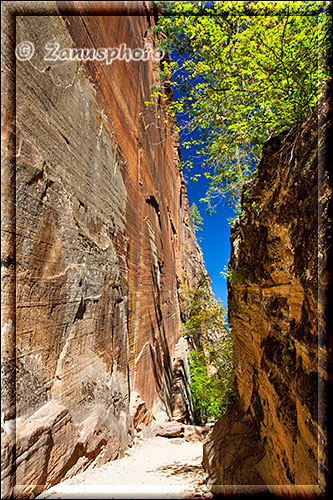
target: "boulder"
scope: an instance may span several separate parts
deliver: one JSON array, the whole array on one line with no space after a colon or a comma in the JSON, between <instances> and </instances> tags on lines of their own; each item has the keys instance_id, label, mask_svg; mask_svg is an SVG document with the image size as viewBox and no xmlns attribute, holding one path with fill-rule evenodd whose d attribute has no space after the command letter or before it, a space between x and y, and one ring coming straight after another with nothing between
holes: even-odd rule
<instances>
[{"instance_id":1,"label":"boulder","mask_svg":"<svg viewBox=\"0 0 333 500\"><path fill-rule=\"evenodd\" d=\"M207 425L208 426L202 426L186 425L184 428L184 437L186 441L193 442L200 441L202 442L206 440L211 430L211 427Z\"/></svg>"},{"instance_id":2,"label":"boulder","mask_svg":"<svg viewBox=\"0 0 333 500\"><path fill-rule=\"evenodd\" d=\"M137 429L140 433L142 438L145 439L150 439L156 436L156 431L152 429L153 428L147 426L143 423L141 423L137 428Z\"/></svg>"},{"instance_id":3,"label":"boulder","mask_svg":"<svg viewBox=\"0 0 333 500\"><path fill-rule=\"evenodd\" d=\"M178 422L172 422L158 423L154 421L151 426L151 428L155 433L156 436L160 436L169 438L178 437L183 437L184 435L184 425Z\"/></svg>"},{"instance_id":4,"label":"boulder","mask_svg":"<svg viewBox=\"0 0 333 500\"><path fill-rule=\"evenodd\" d=\"M122 454L126 446L124 437L125 433L120 424L112 413L106 410L104 406L100 405L96 405L92 410L91 415L82 422L79 427L79 445L82 447L84 455L88 457L89 461L94 461L94 466L101 465L115 459Z\"/></svg>"},{"instance_id":5,"label":"boulder","mask_svg":"<svg viewBox=\"0 0 333 500\"><path fill-rule=\"evenodd\" d=\"M1 425L1 493L1 498L8 498L14 486L15 472L15 436L14 429L12 429L10 424L13 423L15 424L15 421L9 421Z\"/></svg>"},{"instance_id":6,"label":"boulder","mask_svg":"<svg viewBox=\"0 0 333 500\"><path fill-rule=\"evenodd\" d=\"M130 400L130 415L132 416L134 428L137 429L138 425L142 423L148 426L152 422L153 418L152 414L148 410L145 402L141 399L140 395L136 392L132 392Z\"/></svg>"},{"instance_id":7,"label":"boulder","mask_svg":"<svg viewBox=\"0 0 333 500\"><path fill-rule=\"evenodd\" d=\"M50 401L28 418L18 418L16 424L16 483L14 491L17 498L32 498L46 488L58 482L64 475L70 465L70 461L78 440L78 435L71 415L66 407L56 401Z\"/></svg>"}]
</instances>

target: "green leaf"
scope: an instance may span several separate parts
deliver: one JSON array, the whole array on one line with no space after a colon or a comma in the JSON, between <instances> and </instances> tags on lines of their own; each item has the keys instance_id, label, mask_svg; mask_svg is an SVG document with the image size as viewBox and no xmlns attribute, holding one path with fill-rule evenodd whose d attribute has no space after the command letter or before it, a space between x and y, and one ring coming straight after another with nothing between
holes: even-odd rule
<instances>
[{"instance_id":1,"label":"green leaf","mask_svg":"<svg viewBox=\"0 0 333 500\"><path fill-rule=\"evenodd\" d=\"M288 1L256 2L231 1L204 3L184 1L161 3L162 11L156 30L161 36L161 46L176 55L171 62L164 61L161 81L156 84L154 97L161 100L170 113L177 114L181 119L184 112L188 113L187 131L196 131L196 139L185 143L185 147L202 157L203 172L209 181L205 199L209 210L213 210L222 199L228 204L238 207L242 188L254 175L259 162L263 144L269 137L305 120L318 98L325 90L329 76L327 57L330 47L330 35L331 20L327 12L329 2L292 2ZM164 85L166 78L172 86L178 85L179 98L171 103L165 91ZM205 149L195 150L201 143ZM203 10L206 14L193 16ZM193 176L194 183L198 181L198 177Z\"/></svg>"}]
</instances>

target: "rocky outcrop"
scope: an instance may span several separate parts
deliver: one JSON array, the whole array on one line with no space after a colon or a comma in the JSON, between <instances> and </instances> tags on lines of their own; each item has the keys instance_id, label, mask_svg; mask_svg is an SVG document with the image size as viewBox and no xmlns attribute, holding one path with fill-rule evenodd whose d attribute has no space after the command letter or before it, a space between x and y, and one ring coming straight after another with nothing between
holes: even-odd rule
<instances>
[{"instance_id":1,"label":"rocky outcrop","mask_svg":"<svg viewBox=\"0 0 333 500\"><path fill-rule=\"evenodd\" d=\"M159 103L147 108L144 104L150 97L150 89L158 74L154 61L114 60L111 65L97 60L45 61L45 44L54 40L63 48L88 48L119 47L124 43L132 49L155 45L150 33L157 14L152 2L6 2L3 11L7 28L3 30L4 132L2 247L2 323L3 415L5 439L3 497L10 496L14 484L16 496L27 497L94 461L98 455L98 463L116 458L131 441L130 400L132 392L137 394L140 408L131 407L136 426L140 420L191 419L186 376L186 359L175 349L182 335L177 289L180 283L192 284L204 265L194 234L184 180L179 169L179 145ZM35 52L29 61L14 60L15 32L17 43L28 40L34 44ZM16 443L17 464L11 450Z\"/></svg>"},{"instance_id":2,"label":"rocky outcrop","mask_svg":"<svg viewBox=\"0 0 333 500\"><path fill-rule=\"evenodd\" d=\"M123 412L120 418L116 418L112 411L108 411L103 405L97 405L91 410L91 414L79 424L75 424L73 417L65 406L56 401L50 401L34 413L28 418L20 417L2 424L2 434L1 438L3 446L2 465L3 478L2 486L5 498L11 490L16 498L33 498L47 488L63 479L82 471L89 465L98 466L121 456L133 440L133 432L132 423L127 414ZM15 454L15 461L11 458Z\"/></svg>"},{"instance_id":3,"label":"rocky outcrop","mask_svg":"<svg viewBox=\"0 0 333 500\"><path fill-rule=\"evenodd\" d=\"M190 378L189 367L187 361L187 354L189 347L184 337L181 337L175 347L173 370L173 381L171 391L171 410L172 420L183 422L190 422L192 418L193 407L192 406L192 400L189 383L188 382Z\"/></svg>"},{"instance_id":4,"label":"rocky outcrop","mask_svg":"<svg viewBox=\"0 0 333 500\"><path fill-rule=\"evenodd\" d=\"M137 429L139 425L143 423L143 424L148 425L153 421L153 415L149 411L145 403L137 392L131 392L130 409L130 414L132 418L133 424L135 429Z\"/></svg>"},{"instance_id":5,"label":"rocky outcrop","mask_svg":"<svg viewBox=\"0 0 333 500\"><path fill-rule=\"evenodd\" d=\"M203 442L207 440L212 430L211 424L207 424L204 426L187 425L176 421L159 422L153 421L150 426L148 426L142 422L137 428L142 439L150 439L158 436L166 438L182 438L186 441L193 442L199 441Z\"/></svg>"},{"instance_id":6,"label":"rocky outcrop","mask_svg":"<svg viewBox=\"0 0 333 500\"><path fill-rule=\"evenodd\" d=\"M331 193L326 173L325 147L330 119L328 101L322 100L304 125L274 137L266 143L256 180L244 190L242 198L242 213L232 228L231 235L232 250L229 264L228 311L234 346L236 402L215 426L210 442L205 445L204 462L212 489L220 493L255 492L267 491L298 496L316 495L325 489L325 475L327 475L324 400L327 372L324 337L325 247L324 235L328 222L328 203Z\"/></svg>"}]
</instances>

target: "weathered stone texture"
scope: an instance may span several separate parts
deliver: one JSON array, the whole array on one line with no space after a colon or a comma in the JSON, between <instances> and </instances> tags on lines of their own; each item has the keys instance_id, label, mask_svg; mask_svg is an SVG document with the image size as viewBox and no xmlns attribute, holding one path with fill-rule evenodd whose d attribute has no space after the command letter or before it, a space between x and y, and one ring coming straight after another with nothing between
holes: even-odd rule
<instances>
[{"instance_id":1,"label":"weathered stone texture","mask_svg":"<svg viewBox=\"0 0 333 500\"><path fill-rule=\"evenodd\" d=\"M324 225L328 223L327 207L331 191L327 183L324 149L330 120L327 101L322 100L304 125L273 138L264 146L263 155L256 180L243 192L242 203L243 214L231 230L232 253L229 265L232 269L232 277L228 284L228 311L234 346L237 400L228 412L215 426L210 444L205 445L204 462L210 476L210 482L217 491L232 492L259 490L282 491L301 496L314 495L325 488L325 473L327 476L325 424L323 412L324 382L327 376L325 359L323 301L318 302L318 293L325 284L322 263L325 259ZM318 171L321 177L318 191Z\"/></svg>"},{"instance_id":2,"label":"weathered stone texture","mask_svg":"<svg viewBox=\"0 0 333 500\"><path fill-rule=\"evenodd\" d=\"M158 103L148 109L143 103L150 98L150 87L159 72L153 69L153 61L115 61L110 65L96 61L45 61L45 43L56 40L61 47L118 47L123 43L133 49L153 42L149 32L156 16L151 2L38 2L6 2L12 24L16 20L16 43L29 39L36 47L31 61L16 62L16 153L10 148L12 136L5 135L9 160L3 176L5 205L3 258L4 266L4 328L3 367L9 367L3 406L5 420L22 419L16 437L17 444L31 427L34 443L42 442L26 461L29 472L18 468L19 485L32 484L40 488L57 481L78 463L87 464L95 453L101 454L99 462L115 458L132 439L131 422L120 424L129 413L130 393L137 392L151 416L171 418L176 409L171 401L174 382L174 351L181 334L177 283L191 284L204 264L194 236L184 180L178 169L179 146ZM63 426L71 456L63 455L64 467L54 469L48 465L53 449L49 441L52 432L58 432L52 425L42 430L39 412L53 404L54 399L66 409L67 419ZM4 55L6 86L14 79L15 68ZM9 28L3 49L13 51L13 32ZM9 122L13 124L13 111L8 104ZM103 438L100 442L94 434L98 428ZM10 469L11 459L6 457L6 470Z\"/></svg>"},{"instance_id":3,"label":"weathered stone texture","mask_svg":"<svg viewBox=\"0 0 333 500\"><path fill-rule=\"evenodd\" d=\"M191 417L193 411L189 380L190 380L189 366L187 360L187 354L189 347L184 337L182 337L175 346L173 372L173 382L171 390L171 406L172 420L183 422L189 422L193 419Z\"/></svg>"}]
</instances>

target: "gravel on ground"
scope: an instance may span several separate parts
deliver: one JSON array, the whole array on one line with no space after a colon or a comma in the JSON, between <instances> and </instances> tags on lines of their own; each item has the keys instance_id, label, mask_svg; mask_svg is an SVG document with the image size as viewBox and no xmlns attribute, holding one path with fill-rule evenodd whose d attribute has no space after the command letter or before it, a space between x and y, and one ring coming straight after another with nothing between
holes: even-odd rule
<instances>
[{"instance_id":1,"label":"gravel on ground","mask_svg":"<svg viewBox=\"0 0 333 500\"><path fill-rule=\"evenodd\" d=\"M185 499L212 498L205 483L205 474L202 464L202 442L188 442L181 438L173 438L155 437L150 439L138 439L135 445L127 450L124 457L108 463L98 468L89 468L85 471L56 485L39 495L36 499Z\"/></svg>"}]
</instances>

